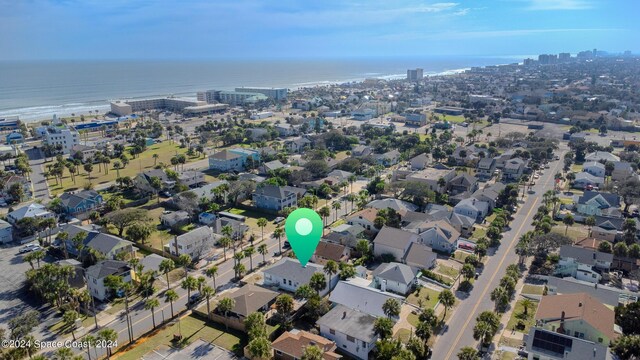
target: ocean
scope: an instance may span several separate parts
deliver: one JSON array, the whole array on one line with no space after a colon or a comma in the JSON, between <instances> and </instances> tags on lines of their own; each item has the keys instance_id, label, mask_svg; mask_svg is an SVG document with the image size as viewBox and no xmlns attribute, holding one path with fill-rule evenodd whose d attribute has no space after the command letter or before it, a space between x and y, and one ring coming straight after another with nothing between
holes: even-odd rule
<instances>
[{"instance_id":1,"label":"ocean","mask_svg":"<svg viewBox=\"0 0 640 360\"><path fill-rule=\"evenodd\" d=\"M503 64L519 61L512 57L463 57L455 58L433 57L435 58L407 59L394 58L376 59L312 60L164 61L50 61L0 62L0 116L17 115L25 122L51 118L53 114L64 116L84 114L97 110L103 112L109 109L109 101L117 99L140 98L171 95L183 97L195 97L197 91L213 89L228 90L243 86L285 87L290 89L324 84L357 81L372 77L389 79L406 77L406 69L420 67L429 75L460 71L470 67Z\"/></svg>"}]
</instances>

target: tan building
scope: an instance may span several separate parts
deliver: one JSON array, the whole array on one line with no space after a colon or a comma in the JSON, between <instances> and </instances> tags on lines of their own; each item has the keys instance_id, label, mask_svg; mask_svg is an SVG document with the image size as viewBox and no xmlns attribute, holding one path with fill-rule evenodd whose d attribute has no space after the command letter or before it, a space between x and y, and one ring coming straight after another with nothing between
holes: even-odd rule
<instances>
[{"instance_id":1,"label":"tan building","mask_svg":"<svg viewBox=\"0 0 640 360\"><path fill-rule=\"evenodd\" d=\"M335 352L337 347L335 342L318 335L313 334L309 332L294 329L290 331L285 332L272 343L276 360L294 360L301 359L304 352L305 347L314 345L318 347L323 351L323 360L335 360L340 359L343 357Z\"/></svg>"}]
</instances>

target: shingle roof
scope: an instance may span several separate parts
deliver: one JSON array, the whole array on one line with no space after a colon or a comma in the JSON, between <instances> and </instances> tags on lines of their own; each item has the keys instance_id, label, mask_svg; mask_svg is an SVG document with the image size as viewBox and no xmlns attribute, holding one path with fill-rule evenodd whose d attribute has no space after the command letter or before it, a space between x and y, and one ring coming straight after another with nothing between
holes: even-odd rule
<instances>
[{"instance_id":1,"label":"shingle roof","mask_svg":"<svg viewBox=\"0 0 640 360\"><path fill-rule=\"evenodd\" d=\"M400 249L405 249L408 245L414 239L418 236L414 233L407 231L386 226L384 226L379 232L375 238L373 243L389 246Z\"/></svg>"},{"instance_id":2,"label":"shingle roof","mask_svg":"<svg viewBox=\"0 0 640 360\"><path fill-rule=\"evenodd\" d=\"M77 207L82 201L89 200L93 201L99 194L94 190L84 190L74 193L63 193L60 197L62 204L68 207L73 208Z\"/></svg>"},{"instance_id":3,"label":"shingle roof","mask_svg":"<svg viewBox=\"0 0 640 360\"><path fill-rule=\"evenodd\" d=\"M206 226L201 226L186 233L178 236L177 237L178 242L184 245L188 245L197 242L201 241L203 239L213 240L213 231L210 227Z\"/></svg>"},{"instance_id":4,"label":"shingle roof","mask_svg":"<svg viewBox=\"0 0 640 360\"><path fill-rule=\"evenodd\" d=\"M104 254L106 254L113 250L117 248L122 247L133 244L131 241L125 240L113 235L102 233L98 233L87 242L86 245L87 246Z\"/></svg>"},{"instance_id":5,"label":"shingle roof","mask_svg":"<svg viewBox=\"0 0 640 360\"><path fill-rule=\"evenodd\" d=\"M585 191L582 196L578 197L578 204L584 204L595 197L600 196L605 200L607 204L601 204L607 207L616 207L616 208L620 207L620 197L616 194L607 193L594 191Z\"/></svg>"},{"instance_id":6,"label":"shingle roof","mask_svg":"<svg viewBox=\"0 0 640 360\"><path fill-rule=\"evenodd\" d=\"M235 305L232 311L237 314L246 316L254 312L273 301L280 293L274 291L251 284L248 284L230 294L230 297L235 300Z\"/></svg>"},{"instance_id":7,"label":"shingle roof","mask_svg":"<svg viewBox=\"0 0 640 360\"><path fill-rule=\"evenodd\" d=\"M583 320L596 329L604 334L610 339L614 339L618 336L614 331L614 311L608 308L597 300L585 293L545 296L540 301L536 315L536 320L560 320L563 311L565 315L565 320Z\"/></svg>"},{"instance_id":8,"label":"shingle roof","mask_svg":"<svg viewBox=\"0 0 640 360\"><path fill-rule=\"evenodd\" d=\"M399 263L384 263L380 265L374 270L373 275L375 277L388 280L395 281L402 284L407 285L411 284L414 280L416 276L417 272L413 269L407 265Z\"/></svg>"},{"instance_id":9,"label":"shingle roof","mask_svg":"<svg viewBox=\"0 0 640 360\"><path fill-rule=\"evenodd\" d=\"M309 263L304 267L302 267L299 261L291 258L286 257L283 258L275 264L263 271L266 274L271 274L279 277L283 277L301 284L307 284L314 273L318 272L324 274L323 267L317 264Z\"/></svg>"},{"instance_id":10,"label":"shingle roof","mask_svg":"<svg viewBox=\"0 0 640 360\"><path fill-rule=\"evenodd\" d=\"M376 318L375 317L359 311L347 308L346 306L338 305L319 319L316 323L321 326L325 326L336 331L353 337L360 340L370 343L374 342L377 338L373 330L374 323Z\"/></svg>"},{"instance_id":11,"label":"shingle roof","mask_svg":"<svg viewBox=\"0 0 640 360\"><path fill-rule=\"evenodd\" d=\"M32 203L32 204L18 208L7 215L19 220L26 217L34 217L43 216L46 214L50 213L43 204L36 203Z\"/></svg>"},{"instance_id":12,"label":"shingle roof","mask_svg":"<svg viewBox=\"0 0 640 360\"><path fill-rule=\"evenodd\" d=\"M564 258L572 258L579 262L583 264L590 265L595 265L597 261L603 261L611 263L613 260L613 254L596 251L580 247L568 245L563 245L560 250L560 256Z\"/></svg>"},{"instance_id":13,"label":"shingle roof","mask_svg":"<svg viewBox=\"0 0 640 360\"><path fill-rule=\"evenodd\" d=\"M417 243L412 243L409 248L403 260L409 265L413 266L417 266L421 268L430 268L435 260L437 259L437 255L433 252L431 248L423 244Z\"/></svg>"},{"instance_id":14,"label":"shingle roof","mask_svg":"<svg viewBox=\"0 0 640 360\"><path fill-rule=\"evenodd\" d=\"M332 302L378 317L386 316L382 309L382 305L389 299L396 299L401 303L404 299L403 297L371 287L369 287L370 281L360 278L353 278L346 281L339 281L337 285L331 293L329 300Z\"/></svg>"},{"instance_id":15,"label":"shingle roof","mask_svg":"<svg viewBox=\"0 0 640 360\"><path fill-rule=\"evenodd\" d=\"M314 345L319 347L323 351L323 360L332 360L339 359L342 357L335 353L336 345L334 342L321 336L305 331L292 330L284 333L272 343L272 347L276 350L298 359L302 358L303 353L306 346Z\"/></svg>"},{"instance_id":16,"label":"shingle roof","mask_svg":"<svg viewBox=\"0 0 640 360\"><path fill-rule=\"evenodd\" d=\"M259 195L281 199L285 199L292 194L298 194L301 189L289 186L264 185L260 187L255 190L254 195Z\"/></svg>"},{"instance_id":17,"label":"shingle roof","mask_svg":"<svg viewBox=\"0 0 640 360\"><path fill-rule=\"evenodd\" d=\"M335 261L339 261L346 248L344 245L332 243L321 241L318 245L315 252L316 256Z\"/></svg>"},{"instance_id":18,"label":"shingle roof","mask_svg":"<svg viewBox=\"0 0 640 360\"><path fill-rule=\"evenodd\" d=\"M230 160L242 157L242 155L228 151L229 150L224 150L208 156L212 158L219 160Z\"/></svg>"},{"instance_id":19,"label":"shingle roof","mask_svg":"<svg viewBox=\"0 0 640 360\"><path fill-rule=\"evenodd\" d=\"M103 260L96 264L87 268L87 275L95 278L100 279L105 277L109 275L119 274L131 269L128 263L123 261L113 260Z\"/></svg>"},{"instance_id":20,"label":"shingle roof","mask_svg":"<svg viewBox=\"0 0 640 360\"><path fill-rule=\"evenodd\" d=\"M373 208L366 208L350 215L347 219L348 220L356 218L360 218L365 219L373 223L373 222L377 216L378 210L379 209Z\"/></svg>"},{"instance_id":21,"label":"shingle roof","mask_svg":"<svg viewBox=\"0 0 640 360\"><path fill-rule=\"evenodd\" d=\"M374 200L367 204L367 207L372 207L378 209L392 208L397 211L415 211L418 207L415 205L401 200L390 198L385 199Z\"/></svg>"}]
</instances>

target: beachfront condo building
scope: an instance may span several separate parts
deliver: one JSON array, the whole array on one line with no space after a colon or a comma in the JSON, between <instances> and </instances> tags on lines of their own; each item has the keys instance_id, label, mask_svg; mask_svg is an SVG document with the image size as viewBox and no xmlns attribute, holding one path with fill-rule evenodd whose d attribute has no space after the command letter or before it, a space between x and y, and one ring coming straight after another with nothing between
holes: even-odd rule
<instances>
[{"instance_id":1,"label":"beachfront condo building","mask_svg":"<svg viewBox=\"0 0 640 360\"><path fill-rule=\"evenodd\" d=\"M50 145L56 147L60 144L63 154L70 154L73 147L79 144L79 136L77 131L72 127L70 127L63 123L54 115L51 125L42 126L35 129L36 136L41 137L43 144Z\"/></svg>"},{"instance_id":2,"label":"beachfront condo building","mask_svg":"<svg viewBox=\"0 0 640 360\"><path fill-rule=\"evenodd\" d=\"M110 103L112 113L118 116L125 116L137 112L149 110L158 110L181 111L189 107L197 107L207 104L202 101L181 98L165 97L163 98L137 99L135 100L119 100Z\"/></svg>"},{"instance_id":3,"label":"beachfront condo building","mask_svg":"<svg viewBox=\"0 0 640 360\"><path fill-rule=\"evenodd\" d=\"M421 68L417 68L415 69L408 69L407 72L407 80L411 81L415 81L423 79L423 69Z\"/></svg>"},{"instance_id":4,"label":"beachfront condo building","mask_svg":"<svg viewBox=\"0 0 640 360\"><path fill-rule=\"evenodd\" d=\"M285 88L280 88L258 87L240 87L235 89L236 92L240 92L257 93L262 94L272 99L277 100L283 100L287 98L288 90Z\"/></svg>"}]
</instances>

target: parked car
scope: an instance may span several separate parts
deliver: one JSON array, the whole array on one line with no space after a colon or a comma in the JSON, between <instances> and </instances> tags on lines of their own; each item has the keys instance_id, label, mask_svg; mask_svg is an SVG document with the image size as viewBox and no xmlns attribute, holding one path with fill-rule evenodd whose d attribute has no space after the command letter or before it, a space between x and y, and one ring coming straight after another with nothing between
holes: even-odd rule
<instances>
[{"instance_id":1,"label":"parked car","mask_svg":"<svg viewBox=\"0 0 640 360\"><path fill-rule=\"evenodd\" d=\"M41 248L39 245L35 244L28 244L20 249L19 252L21 254L30 252L34 251L42 249Z\"/></svg>"},{"instance_id":2,"label":"parked car","mask_svg":"<svg viewBox=\"0 0 640 360\"><path fill-rule=\"evenodd\" d=\"M202 295L198 292L199 293L195 293L190 296L189 301L188 300L189 305L193 305L199 303L202 298Z\"/></svg>"},{"instance_id":3,"label":"parked car","mask_svg":"<svg viewBox=\"0 0 640 360\"><path fill-rule=\"evenodd\" d=\"M290 241L285 241L283 245L283 248L286 249L290 249L291 247L290 243L288 242Z\"/></svg>"},{"instance_id":4,"label":"parked car","mask_svg":"<svg viewBox=\"0 0 640 360\"><path fill-rule=\"evenodd\" d=\"M278 224L284 221L286 219L283 217L276 217L273 221L274 224Z\"/></svg>"}]
</instances>

